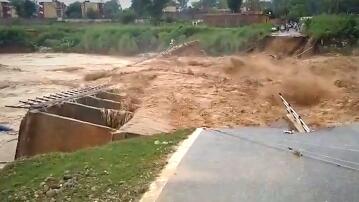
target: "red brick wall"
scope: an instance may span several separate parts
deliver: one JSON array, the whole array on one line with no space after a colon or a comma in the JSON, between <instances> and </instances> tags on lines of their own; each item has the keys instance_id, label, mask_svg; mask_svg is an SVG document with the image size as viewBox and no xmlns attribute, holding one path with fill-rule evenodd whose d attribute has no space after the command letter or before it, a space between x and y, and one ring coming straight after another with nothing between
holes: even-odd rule
<instances>
[{"instance_id":1,"label":"red brick wall","mask_svg":"<svg viewBox=\"0 0 359 202\"><path fill-rule=\"evenodd\" d=\"M227 27L233 27L247 25L257 23L269 23L270 21L268 16L261 14L234 14L230 13L232 14L211 14L203 15L203 19L205 24L212 26Z\"/></svg>"}]
</instances>

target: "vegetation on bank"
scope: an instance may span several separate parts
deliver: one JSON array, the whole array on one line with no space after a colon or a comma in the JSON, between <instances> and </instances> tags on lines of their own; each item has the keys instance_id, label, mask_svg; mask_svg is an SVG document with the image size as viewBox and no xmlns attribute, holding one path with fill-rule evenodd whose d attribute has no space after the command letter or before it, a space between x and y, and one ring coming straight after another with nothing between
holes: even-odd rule
<instances>
[{"instance_id":1,"label":"vegetation on bank","mask_svg":"<svg viewBox=\"0 0 359 202\"><path fill-rule=\"evenodd\" d=\"M268 8L273 11L274 16L278 18L289 19L297 19L301 17L310 16L316 16L322 14L338 15L339 14L359 14L359 8L357 0L272 0L269 4Z\"/></svg>"},{"instance_id":2,"label":"vegetation on bank","mask_svg":"<svg viewBox=\"0 0 359 202\"><path fill-rule=\"evenodd\" d=\"M307 28L307 33L312 36L318 39L343 38L350 40L359 40L359 17L348 15L320 15L313 18L312 20L308 21Z\"/></svg>"},{"instance_id":3,"label":"vegetation on bank","mask_svg":"<svg viewBox=\"0 0 359 202\"><path fill-rule=\"evenodd\" d=\"M262 39L270 33L271 24L260 24L231 28L224 28L201 26L194 27L187 24L166 24L159 26L145 25L125 25L117 23L91 24L63 23L54 23L50 24L17 25L9 26L0 26L0 51L4 52L8 51L22 51L22 49L30 50L34 51L41 50L41 47L46 47L58 52L73 52L128 55L133 55L141 53L161 51L168 47L172 38L177 43L193 40L199 40L202 48L210 55L215 55L230 54L249 49L254 47ZM348 15L320 15L314 17L308 21L306 32L310 37L313 37L327 44L337 44L336 47L344 46L359 46L359 17Z\"/></svg>"},{"instance_id":4,"label":"vegetation on bank","mask_svg":"<svg viewBox=\"0 0 359 202\"><path fill-rule=\"evenodd\" d=\"M72 153L55 153L37 156L32 158L13 162L0 171L0 201L24 201L29 200L44 201L48 201L52 198L62 201L132 201L139 198L148 188L149 185L155 178L166 163L167 156L181 140L185 139L192 131L187 129L168 134L161 134L148 137L141 137L115 142L101 147L86 149Z\"/></svg>"},{"instance_id":5,"label":"vegetation on bank","mask_svg":"<svg viewBox=\"0 0 359 202\"><path fill-rule=\"evenodd\" d=\"M349 55L355 52L354 50L359 48L359 17L352 15L321 15L314 17L308 22L307 20L306 33L314 39L318 41L318 51L323 53L328 52L338 52Z\"/></svg>"},{"instance_id":6,"label":"vegetation on bank","mask_svg":"<svg viewBox=\"0 0 359 202\"><path fill-rule=\"evenodd\" d=\"M0 48L5 49L12 46L30 48L34 50L44 47L49 47L55 51L97 53L130 55L147 52L155 51L159 51L167 48L172 38L178 43L191 40L199 40L203 48L210 54L216 55L233 53L238 51L245 50L250 47L253 47L256 42L266 36L270 31L271 25L267 24L250 25L237 28L221 28L201 26L195 27L187 24L158 26L142 25L102 24L93 24L81 25L56 23L51 25L36 25L32 26L20 25L5 27L0 27Z\"/></svg>"}]
</instances>

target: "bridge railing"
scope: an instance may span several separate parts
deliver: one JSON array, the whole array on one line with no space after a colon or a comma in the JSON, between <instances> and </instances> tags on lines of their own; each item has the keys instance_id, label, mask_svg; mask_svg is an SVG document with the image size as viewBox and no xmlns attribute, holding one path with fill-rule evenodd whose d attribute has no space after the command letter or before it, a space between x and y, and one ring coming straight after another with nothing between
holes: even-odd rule
<instances>
[{"instance_id":1,"label":"bridge railing","mask_svg":"<svg viewBox=\"0 0 359 202\"><path fill-rule=\"evenodd\" d=\"M289 117L294 123L293 123L296 128L299 132L304 132L308 133L312 131L310 129L301 117L294 109L285 99L281 93L279 93L281 100L285 107Z\"/></svg>"}]
</instances>

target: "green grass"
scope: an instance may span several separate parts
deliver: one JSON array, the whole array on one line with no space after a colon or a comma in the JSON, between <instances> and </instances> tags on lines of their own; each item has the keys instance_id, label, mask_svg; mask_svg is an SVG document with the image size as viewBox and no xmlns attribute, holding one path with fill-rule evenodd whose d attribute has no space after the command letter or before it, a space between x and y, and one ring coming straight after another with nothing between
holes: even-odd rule
<instances>
[{"instance_id":1,"label":"green grass","mask_svg":"<svg viewBox=\"0 0 359 202\"><path fill-rule=\"evenodd\" d=\"M319 16L315 16L308 24L307 33L311 36L317 39L324 39L337 38L353 40L357 40L359 37L359 17L346 15L321 15Z\"/></svg>"},{"instance_id":2,"label":"green grass","mask_svg":"<svg viewBox=\"0 0 359 202\"><path fill-rule=\"evenodd\" d=\"M194 34L191 38L199 40L202 46L206 52L212 55L230 54L246 50L249 48L253 48L262 39L269 34L271 25L267 24L261 24L257 25L254 25L237 28L214 28L208 29L202 32Z\"/></svg>"},{"instance_id":3,"label":"green grass","mask_svg":"<svg viewBox=\"0 0 359 202\"><path fill-rule=\"evenodd\" d=\"M49 25L35 25L31 26L23 25L17 25L4 27L0 27L0 44L4 41L10 46L12 41L17 42L9 35L1 35L10 31L28 34L23 39L36 48L43 46L50 47L56 51L112 54L131 55L152 51L159 51L167 48L172 38L178 43L191 40L199 40L203 48L209 53L213 55L228 54L247 49L270 32L271 25L267 24L260 24L235 28L221 28L202 26L195 27L185 24L168 24L160 26L142 25L124 25L116 23L95 24L91 25L87 24L74 24L56 23Z\"/></svg>"},{"instance_id":4,"label":"green grass","mask_svg":"<svg viewBox=\"0 0 359 202\"><path fill-rule=\"evenodd\" d=\"M173 151L173 146L177 144L193 131L187 129L185 130L180 130L171 134L161 134L148 137L134 138L116 142L103 146L94 148L81 150L73 153L55 153L36 156L29 159L17 161L6 166L0 173L0 201L19 201L32 200L39 201L50 200L45 195L43 189L40 185L47 177L52 176L57 184L64 182L58 182L63 178L65 173L70 174L73 179L77 182L73 188L62 188L62 192L55 196L58 200L85 201L92 201L96 199L100 201L106 200L115 201L132 201L139 198L147 189L149 185L155 178L166 163L167 155ZM154 144L157 139L160 143L166 142L169 144Z\"/></svg>"},{"instance_id":5,"label":"green grass","mask_svg":"<svg viewBox=\"0 0 359 202\"><path fill-rule=\"evenodd\" d=\"M0 31L0 47L3 46L13 45L14 46L31 47L31 43L28 41L31 41L30 36L26 31L20 28L16 28L12 29L4 29Z\"/></svg>"}]
</instances>

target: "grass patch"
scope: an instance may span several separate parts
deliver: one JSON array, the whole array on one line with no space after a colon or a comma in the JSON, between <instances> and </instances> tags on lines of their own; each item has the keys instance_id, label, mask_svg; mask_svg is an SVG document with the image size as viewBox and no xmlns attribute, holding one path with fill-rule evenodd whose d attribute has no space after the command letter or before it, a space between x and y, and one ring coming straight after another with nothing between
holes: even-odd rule
<instances>
[{"instance_id":1,"label":"grass patch","mask_svg":"<svg viewBox=\"0 0 359 202\"><path fill-rule=\"evenodd\" d=\"M72 153L54 153L36 156L32 158L15 162L5 167L0 173L0 201L24 201L29 200L44 201L52 199L46 195L46 190L50 187L61 187L54 197L59 201L132 201L137 199L147 190L149 185L155 178L166 163L167 155L173 151L173 147L190 134L192 130L185 129L169 134L161 134L148 137L134 138L116 142L104 146L82 150Z\"/></svg>"}]
</instances>

